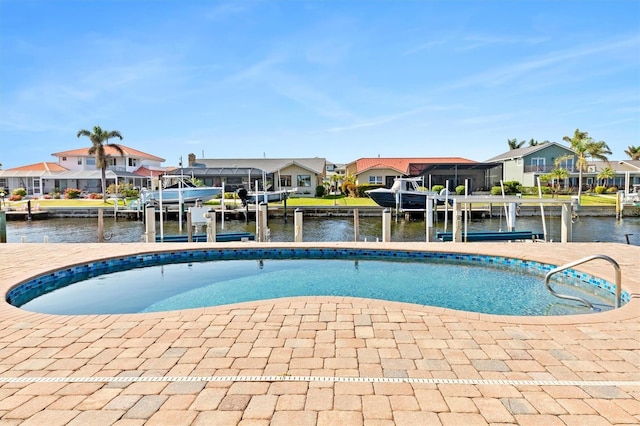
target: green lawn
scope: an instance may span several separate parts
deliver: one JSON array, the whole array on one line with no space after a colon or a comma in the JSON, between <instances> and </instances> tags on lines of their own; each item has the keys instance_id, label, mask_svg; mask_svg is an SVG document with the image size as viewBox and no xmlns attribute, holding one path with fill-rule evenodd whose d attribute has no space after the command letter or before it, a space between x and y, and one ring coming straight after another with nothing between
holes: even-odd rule
<instances>
[{"instance_id":1,"label":"green lawn","mask_svg":"<svg viewBox=\"0 0 640 426\"><path fill-rule=\"evenodd\" d=\"M291 198L287 200L287 207L320 207L327 206L360 207L376 206L375 202L369 198L355 198L347 197L342 196L326 196L321 198L309 197ZM32 208L63 207L75 208L90 207L96 207L113 208L114 204L114 200L110 199L104 204L102 200L80 199L39 199L31 201ZM600 195L596 194L583 194L581 200L582 206L614 206L616 203L616 194L604 194ZM6 205L16 210L25 208L26 201L8 202L7 200ZM560 199L571 199L570 195L562 195L554 197ZM219 204L221 200L213 200L205 204L215 205ZM527 198L537 198L537 196L522 196L525 203ZM235 201L228 199L224 201L227 205L231 204ZM124 206L123 200L118 200L118 206ZM285 204L281 203L271 203L276 206L282 206ZM543 195L544 198L552 198L552 195ZM496 202L499 202L500 197L496 195ZM235 200L238 205L240 205L239 200Z\"/></svg>"}]
</instances>

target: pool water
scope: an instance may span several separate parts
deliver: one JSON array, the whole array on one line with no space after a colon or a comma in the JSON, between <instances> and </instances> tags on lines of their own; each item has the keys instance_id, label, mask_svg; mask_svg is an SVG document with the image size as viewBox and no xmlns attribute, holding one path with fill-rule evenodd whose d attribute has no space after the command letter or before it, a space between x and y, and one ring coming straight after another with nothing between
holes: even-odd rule
<instances>
[{"instance_id":1,"label":"pool water","mask_svg":"<svg viewBox=\"0 0 640 426\"><path fill-rule=\"evenodd\" d=\"M544 274L531 272L524 268L486 266L467 262L455 262L432 259L425 260L331 259L275 259L263 258L247 260L220 260L165 264L109 273L96 276L92 272L70 274L69 280L73 283L35 298L21 305L21 309L52 314L102 314L152 312L223 305L241 302L295 296L349 296L405 302L475 312L505 315L559 315L589 313L594 312L576 302L559 299L550 294L544 284ZM565 277L551 283L557 292L583 297L590 301L601 311L613 309L614 297L609 292L592 285L579 285Z\"/></svg>"}]
</instances>

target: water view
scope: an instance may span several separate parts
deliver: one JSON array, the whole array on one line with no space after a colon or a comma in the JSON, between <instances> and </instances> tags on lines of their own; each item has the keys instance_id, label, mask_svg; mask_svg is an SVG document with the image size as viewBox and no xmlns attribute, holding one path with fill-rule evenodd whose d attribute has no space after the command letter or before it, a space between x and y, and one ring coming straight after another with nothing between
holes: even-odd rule
<instances>
[{"instance_id":1,"label":"water view","mask_svg":"<svg viewBox=\"0 0 640 426\"><path fill-rule=\"evenodd\" d=\"M7 221L7 243L40 243L44 241L60 243L97 242L97 219L72 218L27 221ZM640 217L630 217L619 220L609 217L581 217L574 220L572 242L613 242L640 245ZM325 242L354 241L353 217L314 218L305 216L303 230L304 242ZM105 235L109 242L125 243L143 241L144 224L139 221L117 220L106 218L104 222ZM391 226L391 240L395 242L426 242L426 230L424 221L415 221L393 220ZM270 240L274 242L294 242L294 218L289 217L287 223L282 217L269 219ZM382 238L382 221L380 217L360 217L360 241L375 241ZM472 220L468 224L468 231L506 231L506 222L501 218ZM255 233L255 222L251 221L247 223L241 220L226 220L223 229L219 219L216 232L246 232ZM543 225L540 217L518 217L515 229L543 233ZM561 229L559 217L546 218L546 224L548 239L559 242ZM169 221L164 223L164 235L173 235L180 234L178 221ZM444 231L444 224L442 221L434 225L430 240L435 241L435 233ZM186 230L183 226L182 234L186 235ZM157 232L160 236L160 230L158 225ZM451 230L450 222L447 230Z\"/></svg>"}]
</instances>

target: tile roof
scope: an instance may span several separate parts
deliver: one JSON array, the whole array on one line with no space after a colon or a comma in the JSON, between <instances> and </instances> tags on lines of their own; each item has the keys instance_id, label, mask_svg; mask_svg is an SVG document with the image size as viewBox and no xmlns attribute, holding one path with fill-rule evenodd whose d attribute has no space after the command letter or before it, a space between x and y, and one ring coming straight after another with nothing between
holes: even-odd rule
<instances>
[{"instance_id":1,"label":"tile roof","mask_svg":"<svg viewBox=\"0 0 640 426\"><path fill-rule=\"evenodd\" d=\"M41 163L36 163L28 165L21 166L4 170L8 172L10 171L13 172L17 171L22 172L31 171L54 172L58 172L67 171L68 169L56 163L52 162L39 162Z\"/></svg>"},{"instance_id":2,"label":"tile roof","mask_svg":"<svg viewBox=\"0 0 640 426\"><path fill-rule=\"evenodd\" d=\"M146 167L142 166L141 166L132 173L138 176L148 177L151 176L156 177L161 176L161 175L166 173L168 171L164 170L150 169Z\"/></svg>"},{"instance_id":3,"label":"tile roof","mask_svg":"<svg viewBox=\"0 0 640 426\"><path fill-rule=\"evenodd\" d=\"M123 151L125 156L129 157L133 157L146 159L160 162L164 162L165 159L131 148L121 144L118 144ZM68 157L75 156L90 156L89 152L89 147L85 148L82 148L54 153L52 155L57 157L68 156ZM121 154L111 145L115 144L104 145L106 155L115 156L120 156Z\"/></svg>"},{"instance_id":4,"label":"tile roof","mask_svg":"<svg viewBox=\"0 0 640 426\"><path fill-rule=\"evenodd\" d=\"M475 161L460 157L423 157L401 158L381 158L375 157L373 158L361 158L355 161L357 172L360 173L366 170L380 168L391 168L406 174L408 173L410 164L458 164L462 163L469 164L478 163Z\"/></svg>"}]
</instances>

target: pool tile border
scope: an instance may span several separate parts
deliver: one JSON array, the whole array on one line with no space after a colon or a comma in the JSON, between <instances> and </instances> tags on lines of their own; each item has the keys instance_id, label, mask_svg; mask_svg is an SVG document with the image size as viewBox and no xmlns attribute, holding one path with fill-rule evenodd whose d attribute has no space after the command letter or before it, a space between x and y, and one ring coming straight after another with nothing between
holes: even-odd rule
<instances>
[{"instance_id":1,"label":"pool tile border","mask_svg":"<svg viewBox=\"0 0 640 426\"><path fill-rule=\"evenodd\" d=\"M348 259L359 260L382 259L409 260L435 260L453 263L464 262L468 264L480 264L484 266L513 269L524 268L529 273L544 275L557 266L530 260L491 255L469 254L464 253L405 250L346 248L265 248L195 249L146 253L106 259L67 267L31 278L10 289L4 297L7 302L18 307L36 297L78 281L73 278L80 275L84 279L108 273L143 267L157 266L169 263L181 263L223 260L256 259L290 259L294 258L321 259ZM615 296L615 284L584 272L568 269L558 275L561 281L575 285L584 284L597 287ZM623 305L631 300L631 294L624 289L620 297Z\"/></svg>"}]
</instances>

